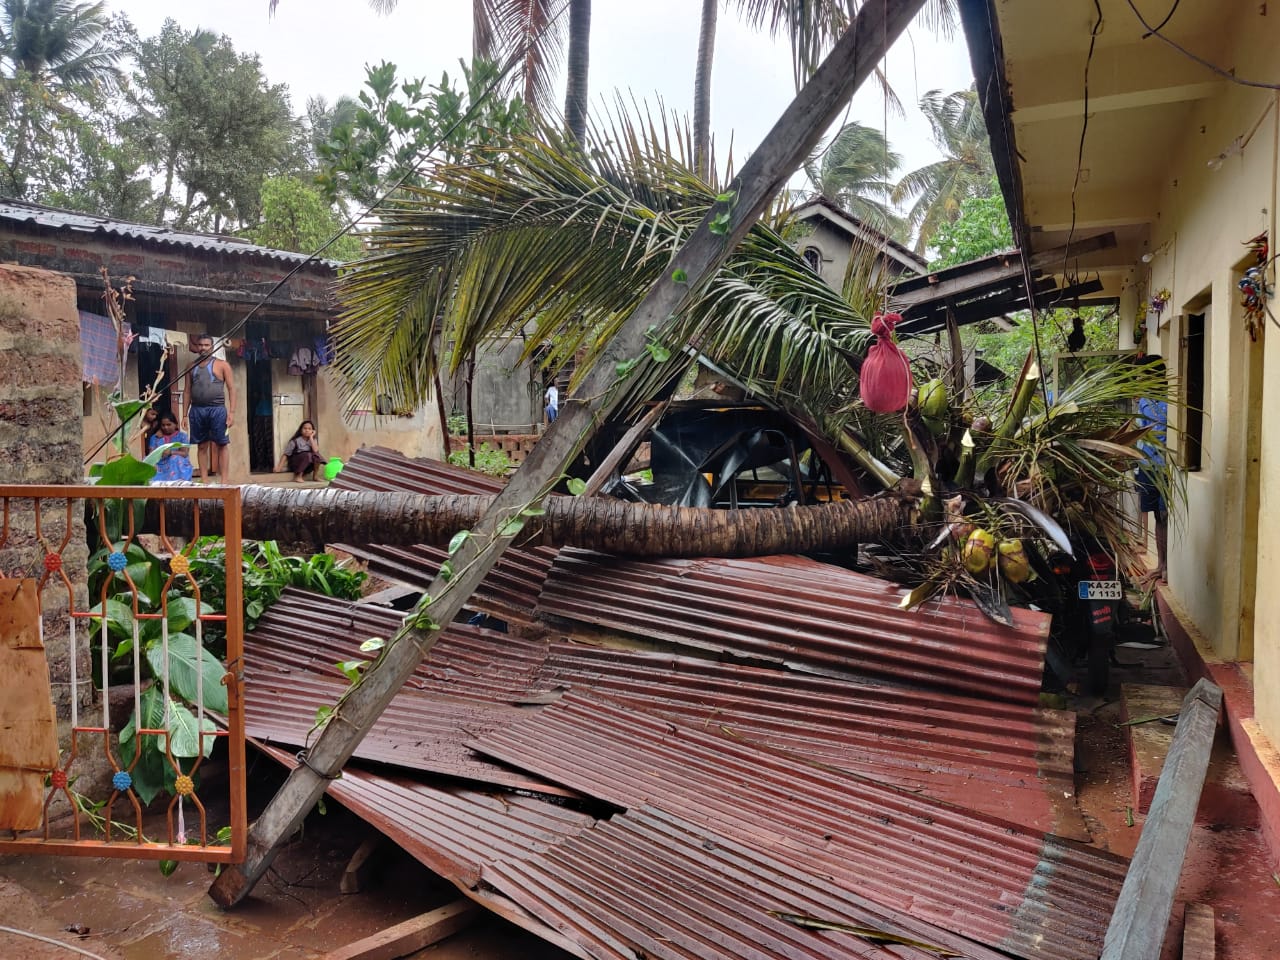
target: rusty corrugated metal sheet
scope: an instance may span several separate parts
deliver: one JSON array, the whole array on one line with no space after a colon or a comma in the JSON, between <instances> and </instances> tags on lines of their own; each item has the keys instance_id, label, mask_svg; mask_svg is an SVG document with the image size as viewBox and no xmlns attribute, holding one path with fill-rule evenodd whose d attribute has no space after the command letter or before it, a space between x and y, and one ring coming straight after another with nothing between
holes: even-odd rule
<instances>
[{"instance_id":1,"label":"rusty corrugated metal sheet","mask_svg":"<svg viewBox=\"0 0 1280 960\"><path fill-rule=\"evenodd\" d=\"M571 694L521 722L478 738L474 745L483 752L540 776L631 810L647 804L791 864L804 874L830 877L841 886L890 912L905 930L923 922L1028 960L1072 960L1097 955L1125 870L1124 860L1043 833L757 748L711 726L696 728L576 694ZM926 929L916 939L929 940Z\"/></svg>"},{"instance_id":2,"label":"rusty corrugated metal sheet","mask_svg":"<svg viewBox=\"0 0 1280 960\"><path fill-rule=\"evenodd\" d=\"M247 636L245 663L246 734L265 743L303 747L313 733L319 707L334 705L350 685L337 663L373 657L359 652L359 644L373 636L389 637L401 623L400 613L290 590L285 593ZM397 695L356 750L357 758L503 786L560 791L524 773L481 758L465 745L466 739L524 716L514 701L530 687L530 676L541 664L545 651L520 672L517 648L538 649L534 643L494 634L489 642L508 646L512 653L503 665L490 660L489 683L492 687L508 676L505 694L479 698L471 689L462 696L450 695L450 675L470 675L464 651L453 651L459 642L455 630L442 637L432 663L457 663L443 669L420 668L419 676ZM484 634L474 628L460 627L462 631Z\"/></svg>"},{"instance_id":3,"label":"rusty corrugated metal sheet","mask_svg":"<svg viewBox=\"0 0 1280 960\"><path fill-rule=\"evenodd\" d=\"M899 929L890 916L820 878L803 876L784 865L657 811L639 810L604 820L537 797L418 782L350 767L326 791L470 898L580 957L632 960L639 956L691 960L720 956L781 960L804 957L861 958L868 960L937 960L936 955L904 946L886 950L851 936L801 929L769 915L771 909L873 926L889 933ZM942 940L955 943L968 960L1002 960L1006 958L935 930ZM286 751L263 747L271 757L292 768L297 760ZM611 848L626 856L593 862L590 851Z\"/></svg>"},{"instance_id":4,"label":"rusty corrugated metal sheet","mask_svg":"<svg viewBox=\"0 0 1280 960\"><path fill-rule=\"evenodd\" d=\"M792 669L838 677L859 676L1028 704L1038 702L1049 623L1047 615L1014 608L1015 628L1002 627L989 620L969 601L951 597L933 601L910 613L898 608L901 592L894 584L827 564L792 556L742 560L625 560L575 549L564 549L557 558L538 600L538 616L570 628L577 624L641 639L667 642L776 663Z\"/></svg>"},{"instance_id":5,"label":"rusty corrugated metal sheet","mask_svg":"<svg viewBox=\"0 0 1280 960\"><path fill-rule=\"evenodd\" d=\"M713 956L746 960L878 958L904 960L938 960L939 953L904 945L881 948L851 933L805 929L776 915L787 914L852 925L915 940L928 933L924 942L971 960L1008 960L1005 956L937 926L915 921L905 925L899 913L876 906L836 883L711 830L646 806L613 817L530 856L501 861L485 868L484 880L532 913L593 948L593 955L629 960L636 957L700 960ZM601 942L610 948L607 952L594 947Z\"/></svg>"},{"instance_id":6,"label":"rusty corrugated metal sheet","mask_svg":"<svg viewBox=\"0 0 1280 960\"><path fill-rule=\"evenodd\" d=\"M592 958L582 947L481 883L488 864L532 857L553 844L595 825L595 818L559 803L517 793L501 793L442 783L423 783L348 766L341 777L328 783L326 792L436 873L455 884L462 893L487 908L585 960ZM293 753L260 743L254 745L291 770L298 763Z\"/></svg>"},{"instance_id":7,"label":"rusty corrugated metal sheet","mask_svg":"<svg viewBox=\"0 0 1280 960\"><path fill-rule=\"evenodd\" d=\"M709 725L757 746L780 751L1038 829L1079 840L1091 839L1075 800L1073 757L1075 714L861 681L827 679L664 654L589 648L578 644L555 644L537 685L541 690L573 689L702 728Z\"/></svg>"},{"instance_id":8,"label":"rusty corrugated metal sheet","mask_svg":"<svg viewBox=\"0 0 1280 960\"><path fill-rule=\"evenodd\" d=\"M507 636L457 624L446 632L407 687L462 702L458 715L479 704L533 706L554 701L565 689L589 693L695 725L712 724L748 741L1060 835L1081 839L1089 837L1074 801L1072 754L1075 715L960 695L918 690L851 679L837 680L661 653L615 650ZM249 720L256 735L293 744L304 732L326 692L336 697L346 682L335 664L363 657L357 646L369 636L390 636L399 625L400 613L289 590L248 637L251 665L264 676L265 691L249 697ZM475 777L484 773L463 744L469 726L428 704L412 706L431 725L399 745L368 743L362 755L409 767ZM303 717L295 720L269 691L284 688ZM491 727L499 715L481 713L483 723ZM313 677L324 678L332 687L316 689ZM395 725L374 735L384 741Z\"/></svg>"},{"instance_id":9,"label":"rusty corrugated metal sheet","mask_svg":"<svg viewBox=\"0 0 1280 960\"><path fill-rule=\"evenodd\" d=\"M362 447L347 463L332 485L339 489L382 492L402 491L429 494L474 494L497 493L503 482L479 473L458 468L439 461L409 458L398 452L379 447ZM526 627L531 624L533 608L556 551L546 548L528 550L508 549L470 599L466 608ZM371 574L425 591L446 554L443 550L425 546L404 548L362 544L334 544L338 548L366 561Z\"/></svg>"}]
</instances>

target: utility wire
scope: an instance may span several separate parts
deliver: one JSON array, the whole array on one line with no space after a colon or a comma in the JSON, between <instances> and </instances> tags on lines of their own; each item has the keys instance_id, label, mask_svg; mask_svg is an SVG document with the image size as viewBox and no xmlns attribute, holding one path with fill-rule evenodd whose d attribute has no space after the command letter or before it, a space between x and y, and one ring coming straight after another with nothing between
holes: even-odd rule
<instances>
[{"instance_id":1,"label":"utility wire","mask_svg":"<svg viewBox=\"0 0 1280 960\"><path fill-rule=\"evenodd\" d=\"M1083 154L1089 120L1089 81L1091 66L1096 47L1096 41L1103 25L1103 16L1099 0L1094 0L1096 19L1091 31L1090 42L1084 71L1083 92L1083 114L1077 154L1077 161L1071 195L1071 221L1063 256L1063 266L1062 270L1064 285L1067 279L1070 249L1077 223L1077 195L1083 168Z\"/></svg>"},{"instance_id":2,"label":"utility wire","mask_svg":"<svg viewBox=\"0 0 1280 960\"><path fill-rule=\"evenodd\" d=\"M423 148L397 179L360 213L349 220L317 249L287 272L232 328L215 339L212 351L219 349L248 324L249 320L302 269L320 258L322 254L382 205L392 194L403 186L456 130L469 121L505 82L516 67L523 63L528 51L556 22L568 8L569 0L564 0L557 12L546 20L541 27L517 50L513 52L507 63L493 81L456 121L440 134L430 145ZM140 408L106 436L85 458L83 462L86 466L118 435L123 433L133 418L141 414ZM198 359L188 364L177 376L162 385L167 388L180 381L202 361Z\"/></svg>"},{"instance_id":3,"label":"utility wire","mask_svg":"<svg viewBox=\"0 0 1280 960\"><path fill-rule=\"evenodd\" d=\"M1159 31L1166 25L1178 7L1176 2L1170 13L1159 26L1153 27L1145 19L1132 0L1126 0L1128 5L1147 32L1146 36L1155 36L1183 55L1227 80L1243 86L1280 91L1280 84L1245 79L1195 54Z\"/></svg>"}]
</instances>

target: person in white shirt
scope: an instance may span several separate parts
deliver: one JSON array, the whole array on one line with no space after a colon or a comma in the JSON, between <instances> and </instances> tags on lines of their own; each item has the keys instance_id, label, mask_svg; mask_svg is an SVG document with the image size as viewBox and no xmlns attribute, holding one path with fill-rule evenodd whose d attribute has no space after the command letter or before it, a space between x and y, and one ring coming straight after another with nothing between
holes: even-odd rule
<instances>
[{"instance_id":1,"label":"person in white shirt","mask_svg":"<svg viewBox=\"0 0 1280 960\"><path fill-rule=\"evenodd\" d=\"M547 389L544 396L544 409L548 424L552 423L556 420L558 412L558 400L559 398L558 389L553 381Z\"/></svg>"}]
</instances>

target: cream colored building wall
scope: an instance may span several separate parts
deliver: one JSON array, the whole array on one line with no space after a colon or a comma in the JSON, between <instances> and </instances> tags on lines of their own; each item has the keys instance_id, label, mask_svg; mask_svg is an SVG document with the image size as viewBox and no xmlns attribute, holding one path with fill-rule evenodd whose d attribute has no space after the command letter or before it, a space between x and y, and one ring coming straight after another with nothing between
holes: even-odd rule
<instances>
[{"instance_id":1,"label":"cream colored building wall","mask_svg":"<svg viewBox=\"0 0 1280 960\"><path fill-rule=\"evenodd\" d=\"M1208 162L1253 127L1276 95L1270 92L1226 83L1216 97L1198 103L1164 182L1160 216L1151 236L1152 263L1135 265L1140 275L1149 270L1147 292L1168 286L1173 297L1157 332L1151 315L1148 347L1166 357L1172 376L1182 377L1180 341L1186 313L1207 313L1203 469L1186 475L1186 508L1175 515L1170 532L1169 583L1197 626L1224 659L1254 658L1257 719L1274 742L1280 742L1280 592L1271 583L1280 564L1280 397L1280 329L1272 326L1254 346L1245 331L1236 283L1249 251L1243 242L1266 230L1274 237L1277 154L1276 109L1272 109L1242 153L1229 157L1215 170ZM1230 60L1240 75L1274 77L1274 50L1280 47L1280 19L1255 19ZM1254 591L1255 563L1261 587Z\"/></svg>"},{"instance_id":2,"label":"cream colored building wall","mask_svg":"<svg viewBox=\"0 0 1280 960\"><path fill-rule=\"evenodd\" d=\"M324 455L346 460L362 446L382 446L394 449L410 457L442 458L442 437L434 397L426 402L411 416L376 416L371 413L346 414L342 410L340 385L332 371L323 368L317 378L317 426ZM295 423L284 435L286 441L296 427ZM280 410L277 406L277 423L281 422ZM297 385L300 378L290 378Z\"/></svg>"}]
</instances>

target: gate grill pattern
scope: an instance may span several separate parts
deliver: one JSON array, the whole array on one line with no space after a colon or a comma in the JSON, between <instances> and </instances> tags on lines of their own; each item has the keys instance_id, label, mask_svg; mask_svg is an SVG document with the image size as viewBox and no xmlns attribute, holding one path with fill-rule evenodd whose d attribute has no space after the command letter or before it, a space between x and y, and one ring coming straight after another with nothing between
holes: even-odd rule
<instances>
[{"instance_id":1,"label":"gate grill pattern","mask_svg":"<svg viewBox=\"0 0 1280 960\"><path fill-rule=\"evenodd\" d=\"M241 557L239 489L234 487L167 486L131 487L0 485L0 548L9 559L9 568L0 570L0 586L33 584L39 599L40 641L51 638L50 629L66 631L68 697L53 696L51 708L60 705L71 732L54 765L44 771L43 813L36 829L0 833L0 853L36 853L232 863L243 861L246 831L244 718L242 704L243 600L240 562L225 562L225 587L217 610L203 597L192 564L200 562L200 501L221 502L224 558ZM83 556L80 517L90 540L99 544L89 563L99 581L85 606L67 569L68 554ZM103 796L87 797L77 789L76 760L99 752L111 771ZM226 794L219 783L216 804L200 787L202 768L219 740L226 748ZM165 798L163 826L145 823L140 778L144 775ZM189 541L171 535L171 502L188 500ZM97 705L84 705L79 693L87 683L97 688ZM50 607L63 608L61 593L66 595L65 614L51 618ZM144 536L141 527L146 516L156 526ZM120 712L132 707L132 716L122 727ZM70 811L59 812L58 798L68 801ZM81 657L82 644L88 644L90 658Z\"/></svg>"}]
</instances>

